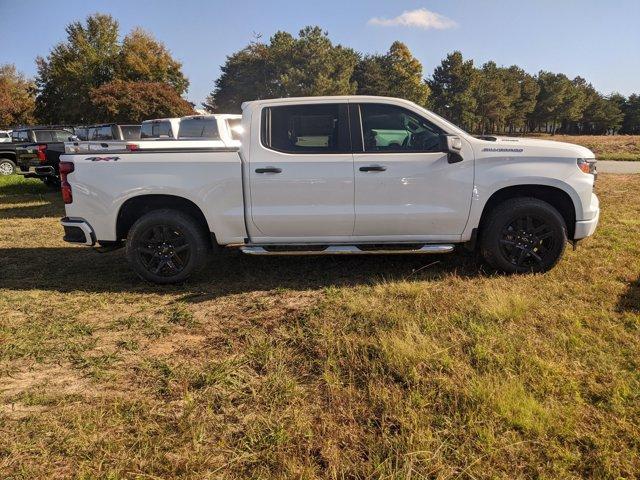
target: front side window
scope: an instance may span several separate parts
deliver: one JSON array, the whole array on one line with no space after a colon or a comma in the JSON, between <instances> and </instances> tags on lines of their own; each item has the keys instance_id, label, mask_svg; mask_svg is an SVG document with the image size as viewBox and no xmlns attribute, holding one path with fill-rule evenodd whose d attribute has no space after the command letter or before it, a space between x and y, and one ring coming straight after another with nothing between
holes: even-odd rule
<instances>
[{"instance_id":1,"label":"front side window","mask_svg":"<svg viewBox=\"0 0 640 480\"><path fill-rule=\"evenodd\" d=\"M50 131L36 131L34 132L35 136L35 141L38 142L52 142L52 132Z\"/></svg>"},{"instance_id":2,"label":"front side window","mask_svg":"<svg viewBox=\"0 0 640 480\"><path fill-rule=\"evenodd\" d=\"M181 120L179 130L179 138L198 138L218 140L220 139L216 118L195 117Z\"/></svg>"},{"instance_id":3,"label":"front side window","mask_svg":"<svg viewBox=\"0 0 640 480\"><path fill-rule=\"evenodd\" d=\"M444 133L440 128L418 115L404 108L392 105L380 104L360 104L360 111L362 126L362 136L365 152L381 152L385 153L404 152L442 152L440 135Z\"/></svg>"},{"instance_id":4,"label":"front side window","mask_svg":"<svg viewBox=\"0 0 640 480\"><path fill-rule=\"evenodd\" d=\"M57 142L65 142L69 140L69 138L72 134L73 133L67 131L61 130L56 130L58 131L53 131L51 132L52 136L52 141Z\"/></svg>"},{"instance_id":5,"label":"front side window","mask_svg":"<svg viewBox=\"0 0 640 480\"><path fill-rule=\"evenodd\" d=\"M262 114L262 142L265 147L275 150L288 153L341 153L350 151L350 145L348 125L346 114L346 105L332 104L281 106L264 108Z\"/></svg>"}]
</instances>

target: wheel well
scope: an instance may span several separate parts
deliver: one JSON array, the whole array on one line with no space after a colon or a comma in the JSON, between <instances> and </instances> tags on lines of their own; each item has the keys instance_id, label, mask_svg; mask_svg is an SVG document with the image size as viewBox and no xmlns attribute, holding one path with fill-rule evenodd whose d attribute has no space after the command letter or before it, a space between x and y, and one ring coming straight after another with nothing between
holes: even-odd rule
<instances>
[{"instance_id":1,"label":"wheel well","mask_svg":"<svg viewBox=\"0 0 640 480\"><path fill-rule=\"evenodd\" d=\"M0 152L0 160L3 159L9 160L15 163L16 159L16 155L10 152Z\"/></svg>"},{"instance_id":2,"label":"wheel well","mask_svg":"<svg viewBox=\"0 0 640 480\"><path fill-rule=\"evenodd\" d=\"M575 229L575 224L576 218L575 207L571 198L567 193L559 188L555 187L540 185L518 185L504 188L495 192L489 199L485 205L482 214L479 225L481 234L483 223L488 213L497 206L510 199L521 197L532 197L547 202L557 210L564 219L567 229L568 238L573 238Z\"/></svg>"},{"instance_id":3,"label":"wheel well","mask_svg":"<svg viewBox=\"0 0 640 480\"><path fill-rule=\"evenodd\" d=\"M182 197L167 195L142 195L131 198L125 201L118 213L116 225L116 233L118 241L126 238L130 229L137 220L144 215L154 210L165 209L170 209L179 211L193 218L200 226L206 234L207 238L211 239L212 235L205 217L199 207L193 202Z\"/></svg>"}]
</instances>

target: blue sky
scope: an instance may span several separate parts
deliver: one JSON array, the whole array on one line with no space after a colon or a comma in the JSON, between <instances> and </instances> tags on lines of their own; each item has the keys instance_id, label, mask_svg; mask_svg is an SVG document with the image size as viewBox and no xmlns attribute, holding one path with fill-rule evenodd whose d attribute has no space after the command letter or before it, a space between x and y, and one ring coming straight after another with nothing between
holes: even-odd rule
<instances>
[{"instance_id":1,"label":"blue sky","mask_svg":"<svg viewBox=\"0 0 640 480\"><path fill-rule=\"evenodd\" d=\"M187 98L199 104L213 88L213 83L226 56L246 45L256 32L266 39L277 30L296 32L305 25L319 25L328 31L333 41L367 53L384 52L395 39L405 42L424 66L425 75L430 75L434 68L449 51L458 50L479 64L491 59L502 65L517 64L533 74L542 69L583 76L602 92L640 93L640 0L617 0L613 2L590 0L477 1L433 0L372 0L276 1L240 0L233 1L177 0L0 0L0 63L15 63L20 70L31 76L35 74L34 57L47 54L54 44L65 39L64 27L70 22L96 12L111 13L120 23L122 32L128 32L133 26L140 26L154 34L183 63L184 71L191 81Z\"/></svg>"}]
</instances>

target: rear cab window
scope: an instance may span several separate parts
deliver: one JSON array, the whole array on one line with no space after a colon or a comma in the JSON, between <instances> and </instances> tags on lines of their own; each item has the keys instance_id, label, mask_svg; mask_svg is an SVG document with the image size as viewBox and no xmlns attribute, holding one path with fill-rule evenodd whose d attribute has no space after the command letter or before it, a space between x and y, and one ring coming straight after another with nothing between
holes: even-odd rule
<instances>
[{"instance_id":1,"label":"rear cab window","mask_svg":"<svg viewBox=\"0 0 640 480\"><path fill-rule=\"evenodd\" d=\"M183 139L190 138L200 138L218 140L221 138L220 137L216 118L210 117L196 117L184 119L180 120L179 138Z\"/></svg>"},{"instance_id":2,"label":"rear cab window","mask_svg":"<svg viewBox=\"0 0 640 480\"><path fill-rule=\"evenodd\" d=\"M121 125L120 128L122 134L123 140L135 140L140 139L141 135L141 129L140 125Z\"/></svg>"},{"instance_id":3,"label":"rear cab window","mask_svg":"<svg viewBox=\"0 0 640 480\"><path fill-rule=\"evenodd\" d=\"M155 121L153 122L144 123L141 128L141 133L140 138L174 138L170 121Z\"/></svg>"},{"instance_id":4,"label":"rear cab window","mask_svg":"<svg viewBox=\"0 0 640 480\"><path fill-rule=\"evenodd\" d=\"M262 111L262 118L261 139L263 146L269 149L287 153L325 154L330 153L346 153L351 151L348 122L347 103L343 104L315 104L265 107Z\"/></svg>"},{"instance_id":5,"label":"rear cab window","mask_svg":"<svg viewBox=\"0 0 640 480\"><path fill-rule=\"evenodd\" d=\"M12 135L12 141L17 143L20 142L27 142L31 140L29 140L28 131L24 130L26 131L16 131L12 132L11 137Z\"/></svg>"}]
</instances>

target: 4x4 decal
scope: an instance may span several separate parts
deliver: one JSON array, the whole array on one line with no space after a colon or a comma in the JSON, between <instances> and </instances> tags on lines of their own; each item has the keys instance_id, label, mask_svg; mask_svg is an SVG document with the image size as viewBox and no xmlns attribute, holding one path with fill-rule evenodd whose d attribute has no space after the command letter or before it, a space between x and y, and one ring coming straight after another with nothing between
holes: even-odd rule
<instances>
[{"instance_id":1,"label":"4x4 decal","mask_svg":"<svg viewBox=\"0 0 640 480\"><path fill-rule=\"evenodd\" d=\"M115 157L111 156L113 157L91 157L85 158L86 161L90 161L94 162L101 161L117 161L121 158L116 156Z\"/></svg>"}]
</instances>

